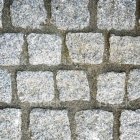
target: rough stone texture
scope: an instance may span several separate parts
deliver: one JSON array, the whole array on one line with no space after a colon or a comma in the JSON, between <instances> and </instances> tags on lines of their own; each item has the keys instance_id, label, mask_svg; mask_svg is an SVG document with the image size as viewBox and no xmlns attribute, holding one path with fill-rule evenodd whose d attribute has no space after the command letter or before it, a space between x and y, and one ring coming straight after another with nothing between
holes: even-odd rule
<instances>
[{"instance_id":1,"label":"rough stone texture","mask_svg":"<svg viewBox=\"0 0 140 140\"><path fill-rule=\"evenodd\" d=\"M43 22L44 24L47 17L47 15L44 5L44 1L42 0L14 0L12 6L10 7L11 9L11 14L12 24L17 27L28 28L26 27L30 28L34 28L33 29L37 28L41 28L41 25Z\"/></svg>"},{"instance_id":2,"label":"rough stone texture","mask_svg":"<svg viewBox=\"0 0 140 140\"><path fill-rule=\"evenodd\" d=\"M109 29L123 30L121 29L129 30L134 29L135 23L135 18L136 4L136 0L99 0L98 4L97 19L97 24L98 28L102 29L106 29L111 30Z\"/></svg>"},{"instance_id":3,"label":"rough stone texture","mask_svg":"<svg viewBox=\"0 0 140 140\"><path fill-rule=\"evenodd\" d=\"M115 36L113 35L110 39L110 61L114 63L129 64L140 65L140 37L136 37L124 36L126 37Z\"/></svg>"},{"instance_id":4,"label":"rough stone texture","mask_svg":"<svg viewBox=\"0 0 140 140\"><path fill-rule=\"evenodd\" d=\"M75 117L76 123L76 132L78 136L78 140L112 140L113 138L113 114L110 112L99 110L88 110L84 111L77 112Z\"/></svg>"},{"instance_id":5,"label":"rough stone texture","mask_svg":"<svg viewBox=\"0 0 140 140\"><path fill-rule=\"evenodd\" d=\"M8 70L1 70L0 68L0 102L3 102L10 103L12 98L12 94L11 83L11 74L6 71Z\"/></svg>"},{"instance_id":6,"label":"rough stone texture","mask_svg":"<svg viewBox=\"0 0 140 140\"><path fill-rule=\"evenodd\" d=\"M2 11L4 3L3 0L0 0L0 28L2 28Z\"/></svg>"},{"instance_id":7,"label":"rough stone texture","mask_svg":"<svg viewBox=\"0 0 140 140\"><path fill-rule=\"evenodd\" d=\"M88 9L88 5L89 1L87 0L69 0L71 1L65 0L52 0L52 20L55 25L62 29L81 29L88 26L89 24L89 19L90 17Z\"/></svg>"},{"instance_id":8,"label":"rough stone texture","mask_svg":"<svg viewBox=\"0 0 140 140\"><path fill-rule=\"evenodd\" d=\"M120 121L121 121L120 131L121 135L120 136L120 140L139 140L140 138L140 110L133 111L129 111L125 110L127 111L123 111L121 115Z\"/></svg>"},{"instance_id":9,"label":"rough stone texture","mask_svg":"<svg viewBox=\"0 0 140 140\"><path fill-rule=\"evenodd\" d=\"M31 64L35 65L39 64L56 65L61 63L61 51L62 41L60 37L56 35L42 34L35 34L34 33L30 34L27 38L28 43L29 57L30 57L29 60Z\"/></svg>"},{"instance_id":10,"label":"rough stone texture","mask_svg":"<svg viewBox=\"0 0 140 140\"><path fill-rule=\"evenodd\" d=\"M6 109L0 110L0 139L3 140L20 140L21 138L21 111L18 109L8 109L10 108Z\"/></svg>"},{"instance_id":11,"label":"rough stone texture","mask_svg":"<svg viewBox=\"0 0 140 140\"><path fill-rule=\"evenodd\" d=\"M103 34L97 33L69 33L66 38L66 43L69 50L69 52L70 56L74 63L79 63L94 64L98 64L102 63L104 48L104 39L102 35Z\"/></svg>"},{"instance_id":12,"label":"rough stone texture","mask_svg":"<svg viewBox=\"0 0 140 140\"><path fill-rule=\"evenodd\" d=\"M128 95L129 100L134 100L140 98L140 70L136 69L137 70L132 70L130 73L127 87Z\"/></svg>"},{"instance_id":13,"label":"rough stone texture","mask_svg":"<svg viewBox=\"0 0 140 140\"><path fill-rule=\"evenodd\" d=\"M67 111L65 110L58 111L56 110L47 110L39 109L35 109L31 112L30 117L30 128L33 140L71 140L71 134L69 126L69 121L67 115Z\"/></svg>"},{"instance_id":14,"label":"rough stone texture","mask_svg":"<svg viewBox=\"0 0 140 140\"><path fill-rule=\"evenodd\" d=\"M54 96L54 88L53 73L51 72L40 72L42 71L36 72L32 72L26 71L28 72L18 72L17 75L17 88L19 97L22 102L24 102L26 101L30 103L42 103L47 102L52 100Z\"/></svg>"},{"instance_id":15,"label":"rough stone texture","mask_svg":"<svg viewBox=\"0 0 140 140\"><path fill-rule=\"evenodd\" d=\"M125 93L125 73L118 73L110 72L108 73L107 73L99 75L99 76L97 80L98 81L97 84L97 99L100 103L101 102L112 104L119 104L123 102L123 98Z\"/></svg>"},{"instance_id":16,"label":"rough stone texture","mask_svg":"<svg viewBox=\"0 0 140 140\"><path fill-rule=\"evenodd\" d=\"M19 65L20 63L20 55L22 51L22 47L24 42L23 38L23 34L18 33L14 34L16 33L4 33L6 34L1 34L0 37L0 65Z\"/></svg>"},{"instance_id":17,"label":"rough stone texture","mask_svg":"<svg viewBox=\"0 0 140 140\"><path fill-rule=\"evenodd\" d=\"M90 98L90 92L88 82L86 75L87 74L83 71L68 71L64 70L66 71L58 71L56 78L57 82L57 86L60 94L60 100L63 101L82 100L89 100Z\"/></svg>"}]
</instances>

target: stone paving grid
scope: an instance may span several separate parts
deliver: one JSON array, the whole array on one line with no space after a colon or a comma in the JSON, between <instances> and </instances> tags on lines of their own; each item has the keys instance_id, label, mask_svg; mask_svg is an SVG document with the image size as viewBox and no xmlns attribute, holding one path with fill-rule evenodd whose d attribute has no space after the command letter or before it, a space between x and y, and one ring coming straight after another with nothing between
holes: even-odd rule
<instances>
[{"instance_id":1,"label":"stone paving grid","mask_svg":"<svg viewBox=\"0 0 140 140\"><path fill-rule=\"evenodd\" d=\"M17 0L14 0L13 6L11 0L0 0L0 14L2 13L0 21L1 32L0 40L1 44L0 49L0 92L4 92L0 97L0 111L2 112L0 118L0 139L4 140L6 134L10 131L11 136L7 135L6 138L13 140L17 139L30 140L31 138L38 139L45 138L40 136L47 135L47 139L74 139L72 140L83 139L92 140L92 136L98 140L112 139L117 140L130 140L131 137L135 140L139 140L140 134L139 110L140 106L139 90L140 84L139 71L140 67L139 63L140 59L139 55L140 51L139 47L140 37L140 0L121 0L116 0L116 4L120 4L112 9L112 0L106 0L111 6L102 8L103 0L88 0L83 0L78 9L75 7L79 4L74 0L70 3L67 3L67 0L58 0L57 6L54 4L55 0L41 0L36 7L32 0L26 0L18 1L20 5L16 6ZM61 77L68 86L63 87L60 82L59 86L57 82L58 73L66 71L78 72L80 71L86 74L86 76L79 76L79 82L89 81L83 84L90 87L79 92L78 90L75 92L80 94L87 100L82 100L81 96L71 95L72 91L63 97L60 88L66 88L70 86L66 79L63 79L63 74ZM122 91L120 100L115 101L115 94L111 93L111 101L106 92L106 88L111 92L113 87L104 86L104 96L99 101L98 94L98 78L109 73L114 73L119 75L118 79L109 79L114 85L118 83L120 77L125 85L119 89ZM29 39L31 34L38 38L37 46L43 43L41 38L44 38L44 33L48 38L42 48L44 49L47 44L52 45L51 41L56 37L58 40L55 44L59 52L53 48L49 47L50 56L44 58L43 50L38 50L34 41L29 49L30 42ZM109 17L119 13L119 9L124 12L120 18L124 26L119 22L116 24L112 23L118 20L113 17L110 27L104 17L102 21L100 16L110 10L114 11L113 15L108 15L108 19ZM82 44L85 48L75 50L74 54L72 43L67 40L72 33L76 38L80 33L85 40ZM38 91L38 95L34 97L43 100L34 102L26 95L20 93L21 88L23 90L27 88L31 84L29 91L34 93ZM50 92L48 92L45 85L41 84L41 88L34 88L34 81L36 81L36 84L44 82L44 78L39 77L44 74L53 82L47 84ZM28 78L20 80L22 87L18 87L18 75L27 72ZM90 51L92 47L96 50L101 42L103 46L97 56ZM11 124L13 119L13 115L21 112L21 117L17 116L15 120L15 125ZM44 97L46 92L53 95L47 99L40 97L42 92ZM95 42L89 43L88 39L92 33L95 38ZM68 81L77 86L78 85L71 80L75 79L74 73ZM43 55L38 55L38 60L32 59L37 52ZM4 45L12 48L10 52L1 46ZM48 127L41 126L42 118ZM113 55L116 51L119 56L116 60ZM70 13L70 10L76 10L78 14ZM129 13L133 20L130 24L129 17ZM46 115L51 123L45 121ZM96 39L96 35L101 36L100 40ZM62 17L63 23L57 23ZM35 24L34 17L39 20ZM5 93L9 93L10 96L5 97ZM35 117L39 114L43 117L41 118ZM68 16L70 20L64 23ZM121 50L115 46L122 46ZM86 98L84 91L89 95ZM86 19L82 18L87 13ZM24 21L24 16L29 18ZM13 41L18 40L18 45ZM5 90L3 86L9 86ZM82 27L78 24L83 22ZM107 118L105 123L102 119ZM129 7L122 9L126 5ZM128 15L124 15L126 10ZM104 81L108 80L108 78L104 78ZM55 85L53 90L52 83ZM103 10L101 13L97 10ZM49 119L52 116L54 120ZM80 44L77 42L76 47ZM81 18L78 17L82 13ZM55 53L56 57L52 57ZM55 126L51 126L54 122ZM82 3L84 4L82 10ZM40 19L38 14L40 12ZM131 47L128 49L127 45ZM57 130L60 128L61 132ZM63 16L66 12L66 16ZM62 14L59 18L59 14ZM71 25L68 27L68 23ZM12 40L8 39L12 37ZM5 76L3 78L3 72ZM35 80L32 80L33 76ZM49 129L48 133L46 129ZM33 16L28 15L29 13ZM125 47L127 51L125 52ZM117 11L115 12L116 7Z\"/></svg>"}]
</instances>

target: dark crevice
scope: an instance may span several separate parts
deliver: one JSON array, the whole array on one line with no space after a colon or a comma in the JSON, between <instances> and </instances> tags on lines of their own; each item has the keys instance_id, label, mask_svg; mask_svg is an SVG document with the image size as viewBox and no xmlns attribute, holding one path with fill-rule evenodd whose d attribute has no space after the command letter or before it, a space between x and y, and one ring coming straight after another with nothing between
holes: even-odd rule
<instances>
[{"instance_id":1,"label":"dark crevice","mask_svg":"<svg viewBox=\"0 0 140 140\"><path fill-rule=\"evenodd\" d=\"M44 5L47 12L47 19L51 19L51 0L44 0Z\"/></svg>"},{"instance_id":2,"label":"dark crevice","mask_svg":"<svg viewBox=\"0 0 140 140\"><path fill-rule=\"evenodd\" d=\"M140 20L139 22L140 18L140 0L136 0L136 15L135 13L136 17L136 22L137 26L140 26Z\"/></svg>"},{"instance_id":3,"label":"dark crevice","mask_svg":"<svg viewBox=\"0 0 140 140\"><path fill-rule=\"evenodd\" d=\"M30 131L29 130L30 116L30 111L31 111L28 105L22 105L21 109L22 113L21 117L22 121L22 126L21 127L22 131L22 135L21 140L31 140Z\"/></svg>"},{"instance_id":4,"label":"dark crevice","mask_svg":"<svg viewBox=\"0 0 140 140\"><path fill-rule=\"evenodd\" d=\"M113 128L113 140L120 140L120 121L121 111L119 110L115 110L113 113L114 117Z\"/></svg>"},{"instance_id":5,"label":"dark crevice","mask_svg":"<svg viewBox=\"0 0 140 140\"><path fill-rule=\"evenodd\" d=\"M2 12L2 22L3 30L7 31L8 33L10 29L11 31L13 28L11 20L10 7L12 4L13 0L4 0L4 6Z\"/></svg>"}]
</instances>

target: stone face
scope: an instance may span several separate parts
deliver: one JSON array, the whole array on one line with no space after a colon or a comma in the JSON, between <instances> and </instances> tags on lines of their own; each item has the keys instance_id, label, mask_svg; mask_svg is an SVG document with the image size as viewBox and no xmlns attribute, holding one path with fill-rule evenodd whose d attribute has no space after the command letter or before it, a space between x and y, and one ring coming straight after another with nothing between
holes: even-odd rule
<instances>
[{"instance_id":1,"label":"stone face","mask_svg":"<svg viewBox=\"0 0 140 140\"><path fill-rule=\"evenodd\" d=\"M129 75L128 85L127 86L128 96L129 100L134 100L140 98L140 70L136 69L137 70L132 70Z\"/></svg>"},{"instance_id":2,"label":"stone face","mask_svg":"<svg viewBox=\"0 0 140 140\"><path fill-rule=\"evenodd\" d=\"M113 138L113 114L110 112L99 110L87 110L85 111L81 111L77 113L76 114L75 118L76 122L76 128L77 140L112 140Z\"/></svg>"},{"instance_id":3,"label":"stone face","mask_svg":"<svg viewBox=\"0 0 140 140\"><path fill-rule=\"evenodd\" d=\"M4 33L6 34L1 34L0 37L0 65L19 65L20 63L20 55L22 51L22 47L24 42L23 38L23 34L17 33L18 34L12 33Z\"/></svg>"},{"instance_id":4,"label":"stone face","mask_svg":"<svg viewBox=\"0 0 140 140\"><path fill-rule=\"evenodd\" d=\"M97 33L69 33L66 38L66 42L69 52L69 54L74 63L79 63L94 64L98 64L102 63L104 48L104 39L102 35L103 34Z\"/></svg>"},{"instance_id":5,"label":"stone face","mask_svg":"<svg viewBox=\"0 0 140 140\"><path fill-rule=\"evenodd\" d=\"M121 115L120 122L121 120L120 134L121 132L120 139L121 140L139 140L140 138L140 110L135 110L137 111L123 111Z\"/></svg>"},{"instance_id":6,"label":"stone face","mask_svg":"<svg viewBox=\"0 0 140 140\"><path fill-rule=\"evenodd\" d=\"M60 37L56 35L42 34L35 34L34 33L30 34L27 38L28 43L29 59L30 63L34 65L40 64L55 65L60 64L61 62L61 53L62 41Z\"/></svg>"},{"instance_id":7,"label":"stone face","mask_svg":"<svg viewBox=\"0 0 140 140\"><path fill-rule=\"evenodd\" d=\"M90 15L88 9L88 5L89 1L87 0L69 0L71 1L65 0L52 0L52 20L53 22L57 27L65 30L66 29L81 29L88 26L89 25L89 21Z\"/></svg>"},{"instance_id":8,"label":"stone face","mask_svg":"<svg viewBox=\"0 0 140 140\"><path fill-rule=\"evenodd\" d=\"M12 98L12 94L11 83L11 74L10 74L5 70L1 70L0 68L0 102L3 102L10 103Z\"/></svg>"},{"instance_id":9,"label":"stone face","mask_svg":"<svg viewBox=\"0 0 140 140\"><path fill-rule=\"evenodd\" d=\"M125 92L125 73L118 73L110 72L108 73L107 73L99 75L98 79L97 80L97 99L100 103L101 102L112 104L119 104L123 102L123 100Z\"/></svg>"},{"instance_id":10,"label":"stone face","mask_svg":"<svg viewBox=\"0 0 140 140\"><path fill-rule=\"evenodd\" d=\"M86 75L87 74L83 71L72 71L74 70L69 71L63 70L65 71L58 71L56 78L58 90L60 94L60 97L59 97L61 101L65 101L80 100L89 100L90 98L90 93L88 81Z\"/></svg>"},{"instance_id":11,"label":"stone face","mask_svg":"<svg viewBox=\"0 0 140 140\"><path fill-rule=\"evenodd\" d=\"M2 11L4 3L3 0L0 0L0 28L2 28Z\"/></svg>"},{"instance_id":12,"label":"stone face","mask_svg":"<svg viewBox=\"0 0 140 140\"><path fill-rule=\"evenodd\" d=\"M114 63L129 64L140 65L140 37L136 37L124 36L126 37L115 36L113 35L110 39L110 60L113 64Z\"/></svg>"},{"instance_id":13,"label":"stone face","mask_svg":"<svg viewBox=\"0 0 140 140\"><path fill-rule=\"evenodd\" d=\"M20 140L21 138L21 111L18 109L2 109L4 110L0 110L0 139L3 140Z\"/></svg>"},{"instance_id":14,"label":"stone face","mask_svg":"<svg viewBox=\"0 0 140 140\"><path fill-rule=\"evenodd\" d=\"M47 15L44 5L44 1L42 0L14 0L12 6L10 7L11 9L11 17L13 26L17 27L28 28L26 27L30 28L34 28L33 29L37 28L41 28L41 25L43 22L44 24L47 17Z\"/></svg>"},{"instance_id":15,"label":"stone face","mask_svg":"<svg viewBox=\"0 0 140 140\"><path fill-rule=\"evenodd\" d=\"M38 71L40 72L33 72L27 71L25 72L18 72L17 75L17 87L19 99L23 102L36 103L42 103L50 101L54 98L54 88L53 73L51 72L44 72Z\"/></svg>"},{"instance_id":16,"label":"stone face","mask_svg":"<svg viewBox=\"0 0 140 140\"><path fill-rule=\"evenodd\" d=\"M129 30L134 29L135 25L135 17L136 5L136 1L134 0L99 0L98 4L97 17L97 24L98 28L103 29L111 30L109 29L124 30L122 29Z\"/></svg>"},{"instance_id":17,"label":"stone face","mask_svg":"<svg viewBox=\"0 0 140 140\"><path fill-rule=\"evenodd\" d=\"M56 111L58 110L49 110L37 109L33 109L35 110L31 111L30 118L30 122L31 138L35 140L71 140L71 134L69 126L69 122L66 110Z\"/></svg>"}]
</instances>

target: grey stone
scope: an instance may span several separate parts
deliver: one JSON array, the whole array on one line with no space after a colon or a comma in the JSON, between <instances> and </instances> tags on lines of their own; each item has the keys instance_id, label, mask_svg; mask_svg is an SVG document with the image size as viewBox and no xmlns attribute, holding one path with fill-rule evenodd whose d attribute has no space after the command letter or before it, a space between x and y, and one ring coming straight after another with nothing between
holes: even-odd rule
<instances>
[{"instance_id":1,"label":"grey stone","mask_svg":"<svg viewBox=\"0 0 140 140\"><path fill-rule=\"evenodd\" d=\"M60 97L59 97L61 101L65 101L80 100L89 100L90 98L90 91L88 81L86 75L87 74L83 71L75 71L73 70L69 71L66 70L62 71L58 71L56 78L58 90L60 94Z\"/></svg>"},{"instance_id":2,"label":"grey stone","mask_svg":"<svg viewBox=\"0 0 140 140\"><path fill-rule=\"evenodd\" d=\"M69 54L74 63L80 63L85 64L83 63L90 64L98 64L102 63L104 48L104 38L102 34L98 33L69 33L66 38L66 42L69 52Z\"/></svg>"},{"instance_id":3,"label":"grey stone","mask_svg":"<svg viewBox=\"0 0 140 140\"><path fill-rule=\"evenodd\" d=\"M0 110L0 140L21 140L21 111L18 109L11 109L10 108L6 109Z\"/></svg>"},{"instance_id":4,"label":"grey stone","mask_svg":"<svg viewBox=\"0 0 140 140\"><path fill-rule=\"evenodd\" d=\"M40 30L41 26L41 25L43 22L44 24L47 17L47 13L44 6L44 1L42 0L14 0L13 3L10 8L11 10L11 16L12 24L16 27L28 28L32 28L34 29L39 28Z\"/></svg>"},{"instance_id":5,"label":"grey stone","mask_svg":"<svg viewBox=\"0 0 140 140\"><path fill-rule=\"evenodd\" d=\"M140 70L136 69L134 71L133 69L130 73L128 83L127 89L128 93L128 96L129 100L134 100L140 98Z\"/></svg>"},{"instance_id":6,"label":"grey stone","mask_svg":"<svg viewBox=\"0 0 140 140\"><path fill-rule=\"evenodd\" d=\"M46 72L37 71L39 72L24 71L26 72L18 72L17 75L17 87L19 99L23 102L28 102L32 104L33 103L43 103L51 101L54 97L54 88L53 73L48 71Z\"/></svg>"},{"instance_id":7,"label":"grey stone","mask_svg":"<svg viewBox=\"0 0 140 140\"><path fill-rule=\"evenodd\" d=\"M3 0L0 0L0 28L2 28L2 12L4 4Z\"/></svg>"},{"instance_id":8,"label":"grey stone","mask_svg":"<svg viewBox=\"0 0 140 140\"><path fill-rule=\"evenodd\" d=\"M39 109L35 109L31 111L30 118L30 128L32 136L30 137L34 140L71 140L71 134L69 126L69 120L67 115L67 111L65 110L58 111L56 110L49 110Z\"/></svg>"},{"instance_id":9,"label":"grey stone","mask_svg":"<svg viewBox=\"0 0 140 140\"><path fill-rule=\"evenodd\" d=\"M24 34L16 33L17 34L13 33L4 33L6 34L1 34L0 37L0 65L19 65L20 63L20 55L22 51L22 47L24 42L23 35Z\"/></svg>"},{"instance_id":10,"label":"grey stone","mask_svg":"<svg viewBox=\"0 0 140 140\"><path fill-rule=\"evenodd\" d=\"M120 121L121 121L120 131L121 135L120 136L120 140L139 140L140 138L140 110L132 111L131 111L125 110L127 111L123 111L121 115Z\"/></svg>"},{"instance_id":11,"label":"grey stone","mask_svg":"<svg viewBox=\"0 0 140 140\"><path fill-rule=\"evenodd\" d=\"M140 37L135 37L125 36L123 37L111 35L113 36L110 39L110 60L112 63L129 64L140 65Z\"/></svg>"},{"instance_id":12,"label":"grey stone","mask_svg":"<svg viewBox=\"0 0 140 140\"><path fill-rule=\"evenodd\" d=\"M112 104L119 104L123 102L123 100L125 92L125 75L126 77L125 73L120 73L110 72L108 73L107 73L99 75L98 79L97 80L97 99L100 103L101 102Z\"/></svg>"},{"instance_id":13,"label":"grey stone","mask_svg":"<svg viewBox=\"0 0 140 140\"><path fill-rule=\"evenodd\" d=\"M123 29L128 30L134 29L135 25L135 21L136 21L135 17L136 5L136 1L134 0L99 0L98 4L97 17L97 24L98 28L102 29L106 29L108 30L112 29L121 30Z\"/></svg>"},{"instance_id":14,"label":"grey stone","mask_svg":"<svg viewBox=\"0 0 140 140\"><path fill-rule=\"evenodd\" d=\"M90 15L88 9L88 5L89 1L87 0L56 0L52 0L52 20L55 25L59 28L64 30L69 29L81 29L88 26L89 25L89 21Z\"/></svg>"},{"instance_id":15,"label":"grey stone","mask_svg":"<svg viewBox=\"0 0 140 140\"><path fill-rule=\"evenodd\" d=\"M113 140L113 113L105 111L99 110L85 110L87 111L83 111L77 112L75 117L76 123L76 128L77 140Z\"/></svg>"},{"instance_id":16,"label":"grey stone","mask_svg":"<svg viewBox=\"0 0 140 140\"><path fill-rule=\"evenodd\" d=\"M12 98L12 94L11 83L11 74L6 71L8 70L1 70L0 68L0 102L3 102L10 103Z\"/></svg>"},{"instance_id":17,"label":"grey stone","mask_svg":"<svg viewBox=\"0 0 140 140\"><path fill-rule=\"evenodd\" d=\"M60 37L56 35L42 34L35 34L34 33L30 34L27 38L28 43L29 59L30 63L34 65L41 64L53 65L57 65L61 63L61 53L62 41Z\"/></svg>"}]
</instances>

